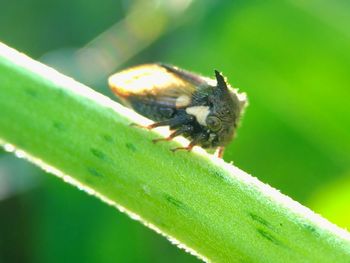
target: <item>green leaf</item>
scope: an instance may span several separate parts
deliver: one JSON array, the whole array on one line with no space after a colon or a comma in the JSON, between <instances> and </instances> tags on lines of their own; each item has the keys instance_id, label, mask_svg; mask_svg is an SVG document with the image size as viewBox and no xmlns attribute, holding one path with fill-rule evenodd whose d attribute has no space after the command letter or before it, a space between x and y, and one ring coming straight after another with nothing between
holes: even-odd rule
<instances>
[{"instance_id":1,"label":"green leaf","mask_svg":"<svg viewBox=\"0 0 350 263\"><path fill-rule=\"evenodd\" d=\"M172 153L169 149L184 141L154 144L150 140L161 135L156 132L150 132L130 125L131 122L145 124L146 120L85 86L1 44L0 49L0 137L6 150L13 151L20 157L25 157L54 174L127 213L147 226L166 236L181 247L185 247L202 259L217 262L287 262L350 262L350 233L335 226L301 205L235 167L207 154L200 148L191 153L185 152Z\"/></svg>"}]
</instances>

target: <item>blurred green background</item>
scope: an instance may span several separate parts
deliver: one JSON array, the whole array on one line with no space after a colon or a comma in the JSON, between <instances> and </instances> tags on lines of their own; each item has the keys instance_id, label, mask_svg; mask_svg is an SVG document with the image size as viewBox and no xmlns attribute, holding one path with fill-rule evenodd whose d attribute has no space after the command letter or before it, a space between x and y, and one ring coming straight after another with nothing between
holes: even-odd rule
<instances>
[{"instance_id":1,"label":"blurred green background","mask_svg":"<svg viewBox=\"0 0 350 263\"><path fill-rule=\"evenodd\" d=\"M26 0L10 1L0 0L0 41L52 66L107 95L112 96L106 85L106 78L110 73L131 65L159 61L173 64L209 76L213 76L213 69L219 69L227 76L231 84L248 94L250 103L235 142L230 145L225 155L225 159L273 186L342 227L350 227L350 108L348 102L350 98L350 2L342 0L247 1L241 0L214 1L208 0L135 0L131 1L93 0L60 1ZM195 258L172 246L167 240L112 208L10 154L0 151L0 262L199 262Z\"/></svg>"}]
</instances>

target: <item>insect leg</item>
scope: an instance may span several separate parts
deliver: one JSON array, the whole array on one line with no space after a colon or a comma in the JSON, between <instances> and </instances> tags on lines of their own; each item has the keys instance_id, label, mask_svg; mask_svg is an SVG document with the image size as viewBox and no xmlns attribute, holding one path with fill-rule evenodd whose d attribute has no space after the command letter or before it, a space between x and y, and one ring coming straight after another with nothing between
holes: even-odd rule
<instances>
[{"instance_id":1,"label":"insect leg","mask_svg":"<svg viewBox=\"0 0 350 263\"><path fill-rule=\"evenodd\" d=\"M208 136L209 135L205 133L201 133L196 137L195 138L195 139L191 141L189 145L185 147L179 147L171 149L171 151L175 152L176 151L180 150L184 150L191 151L192 150L194 146L198 145L201 141L206 140Z\"/></svg>"},{"instance_id":2,"label":"insect leg","mask_svg":"<svg viewBox=\"0 0 350 263\"><path fill-rule=\"evenodd\" d=\"M217 148L215 152L215 154L217 157L222 159L223 157L224 152L225 148L226 147L221 146Z\"/></svg>"},{"instance_id":3,"label":"insect leg","mask_svg":"<svg viewBox=\"0 0 350 263\"><path fill-rule=\"evenodd\" d=\"M193 126L187 125L185 125L183 126L169 135L167 138L160 138L152 140L155 143L161 141L169 141L171 140L177 136L181 135L181 134L193 131Z\"/></svg>"},{"instance_id":4,"label":"insect leg","mask_svg":"<svg viewBox=\"0 0 350 263\"><path fill-rule=\"evenodd\" d=\"M145 126L139 124L133 123L130 124L130 126L135 126L140 128L144 128L150 130L157 127L164 126L168 126L170 120L166 120L164 121L156 122L152 124Z\"/></svg>"}]
</instances>

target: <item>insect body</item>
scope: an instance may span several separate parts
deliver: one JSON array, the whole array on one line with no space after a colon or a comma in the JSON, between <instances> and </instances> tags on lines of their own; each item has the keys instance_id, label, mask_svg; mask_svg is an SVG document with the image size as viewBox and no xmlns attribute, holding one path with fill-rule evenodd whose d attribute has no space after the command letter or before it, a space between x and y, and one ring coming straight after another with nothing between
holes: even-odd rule
<instances>
[{"instance_id":1,"label":"insect body","mask_svg":"<svg viewBox=\"0 0 350 263\"><path fill-rule=\"evenodd\" d=\"M116 95L128 106L132 108L137 112L156 122L148 127L149 129L161 126L169 126L173 131L168 138L160 139L154 141L169 140L177 136L182 135L192 140L187 147L180 147L172 150L184 149L190 150L196 145L206 148L215 148L219 150L219 156L222 156L224 148L233 138L241 115L246 104L246 95L231 88L220 73L215 70L216 81L172 66L161 64L147 64L134 67L120 72L113 75L109 78L109 85L115 95Z\"/></svg>"}]
</instances>

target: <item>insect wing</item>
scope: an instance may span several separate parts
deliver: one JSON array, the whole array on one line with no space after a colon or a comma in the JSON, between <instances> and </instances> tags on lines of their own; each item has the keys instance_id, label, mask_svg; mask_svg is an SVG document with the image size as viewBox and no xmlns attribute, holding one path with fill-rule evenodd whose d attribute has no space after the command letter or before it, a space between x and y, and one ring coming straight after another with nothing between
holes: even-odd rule
<instances>
[{"instance_id":1,"label":"insect wing","mask_svg":"<svg viewBox=\"0 0 350 263\"><path fill-rule=\"evenodd\" d=\"M137 66L117 73L111 76L108 82L113 92L127 102L131 98L150 104L156 104L171 107L182 108L187 106L191 103L191 99L194 92L204 86L208 86L208 79L199 76L176 68L171 66L158 64L147 64L145 65Z\"/></svg>"}]
</instances>

